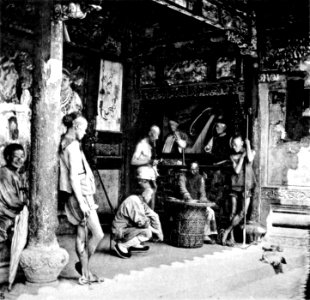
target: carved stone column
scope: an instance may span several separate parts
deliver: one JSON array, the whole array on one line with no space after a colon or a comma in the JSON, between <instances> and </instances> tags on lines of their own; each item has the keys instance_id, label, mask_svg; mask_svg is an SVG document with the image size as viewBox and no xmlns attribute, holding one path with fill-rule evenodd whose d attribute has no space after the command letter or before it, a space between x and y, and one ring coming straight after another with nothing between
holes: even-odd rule
<instances>
[{"instance_id":1,"label":"carved stone column","mask_svg":"<svg viewBox=\"0 0 310 300\"><path fill-rule=\"evenodd\" d=\"M36 43L35 52L34 96L31 129L30 187L30 204L29 237L28 246L23 252L21 258L21 264L28 282L37 283L44 283L56 281L61 271L68 261L69 257L67 251L59 247L55 232L58 225L57 212L58 166L58 149L60 138L60 93L62 73L63 45L63 26L62 21L52 20L53 8L53 1L47 0L35 1L37 16L35 22L39 22L36 26L35 39Z\"/></svg>"}]
</instances>

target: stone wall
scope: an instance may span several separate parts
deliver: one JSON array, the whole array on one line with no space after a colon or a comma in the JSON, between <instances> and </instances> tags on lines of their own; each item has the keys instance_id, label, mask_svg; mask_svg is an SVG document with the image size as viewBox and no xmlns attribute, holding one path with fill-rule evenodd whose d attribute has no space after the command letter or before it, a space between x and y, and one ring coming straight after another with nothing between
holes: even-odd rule
<instances>
[{"instance_id":1,"label":"stone wall","mask_svg":"<svg viewBox=\"0 0 310 300\"><path fill-rule=\"evenodd\" d=\"M304 246L308 244L308 235L307 230L310 225L310 204L309 200L310 180L309 151L310 147L309 130L307 112L308 98L304 96L303 84L296 84L300 78L294 78L293 85L291 77L282 75L273 78L277 80L267 80L263 75L259 85L261 134L260 143L261 147L260 174L261 181L260 216L262 223L268 227L268 237L271 242L280 243L291 246Z\"/></svg>"}]
</instances>

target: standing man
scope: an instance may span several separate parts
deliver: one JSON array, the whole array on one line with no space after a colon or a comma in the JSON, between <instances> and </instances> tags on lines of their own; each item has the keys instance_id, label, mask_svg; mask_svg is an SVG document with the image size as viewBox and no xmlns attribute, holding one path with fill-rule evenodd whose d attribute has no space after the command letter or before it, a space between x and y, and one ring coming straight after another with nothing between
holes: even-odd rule
<instances>
[{"instance_id":1,"label":"standing man","mask_svg":"<svg viewBox=\"0 0 310 300\"><path fill-rule=\"evenodd\" d=\"M212 154L213 159L214 163L218 163L227 160L229 160L230 149L230 145L229 143L230 137L227 133L227 122L223 116L224 115L219 115L215 123L215 133L209 141L205 147L204 150L208 153Z\"/></svg>"},{"instance_id":2,"label":"standing man","mask_svg":"<svg viewBox=\"0 0 310 300\"><path fill-rule=\"evenodd\" d=\"M196 162L191 162L189 171L186 174L184 173L180 175L179 180L179 184L180 192L182 197L184 201L198 200L201 202L207 202L210 206L207 207L206 216L206 223L204 231L204 242L214 244L216 240L211 236L217 235L217 229L214 210L210 207L215 207L215 203L209 201L206 196L205 185L205 181L203 176L199 174L199 164Z\"/></svg>"},{"instance_id":3,"label":"standing man","mask_svg":"<svg viewBox=\"0 0 310 300\"><path fill-rule=\"evenodd\" d=\"M234 228L239 225L242 219L246 218L251 199L254 191L256 180L253 168L253 162L256 152L251 148L250 141L247 139L243 140L242 135L238 134L231 139L231 147L233 151L230 157L233 165L233 173L231 176L231 204L230 223L223 233L222 240L222 244L225 246L234 246L235 241L234 238ZM230 240L227 239L230 234Z\"/></svg>"},{"instance_id":4,"label":"standing man","mask_svg":"<svg viewBox=\"0 0 310 300\"><path fill-rule=\"evenodd\" d=\"M158 126L152 125L148 133L148 136L139 141L136 147L130 164L137 167L137 177L139 177L140 169L142 166L143 168L147 167L153 174L151 182L154 187L152 187L154 191L153 198L150 204L150 208L154 209L155 205L155 194L157 189L156 180L158 175L157 168L158 161L156 158L156 143L158 139L160 134L160 130Z\"/></svg>"},{"instance_id":5,"label":"standing man","mask_svg":"<svg viewBox=\"0 0 310 300\"><path fill-rule=\"evenodd\" d=\"M173 120L169 120L169 126L170 132L165 141L165 143L162 152L165 153L173 153L182 154L187 145L188 137L185 133L179 130L178 131L179 123Z\"/></svg>"},{"instance_id":6,"label":"standing man","mask_svg":"<svg viewBox=\"0 0 310 300\"><path fill-rule=\"evenodd\" d=\"M87 120L78 113L73 112L63 117L63 123L67 129L66 133L61 137L60 151L59 155L60 157L59 188L65 199L65 209L68 220L71 224L77 227L76 246L76 250L79 260L75 266L78 273L80 273L79 284L83 285L103 281L90 271L90 259L95 252L97 247L102 240L104 236L100 223L97 212L98 205L94 202L94 195L96 190L95 183L95 179L83 152L80 147L80 143L85 135L88 124ZM89 230L92 237L88 238Z\"/></svg>"}]
</instances>

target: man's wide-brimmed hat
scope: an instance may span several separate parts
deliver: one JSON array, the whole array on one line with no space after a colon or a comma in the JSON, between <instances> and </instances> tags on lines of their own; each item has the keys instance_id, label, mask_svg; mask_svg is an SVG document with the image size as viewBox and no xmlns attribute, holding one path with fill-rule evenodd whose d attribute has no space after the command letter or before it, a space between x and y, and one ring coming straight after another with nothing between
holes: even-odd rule
<instances>
[{"instance_id":1,"label":"man's wide-brimmed hat","mask_svg":"<svg viewBox=\"0 0 310 300\"><path fill-rule=\"evenodd\" d=\"M172 119L170 119L169 122L169 124L178 126L179 124L176 120Z\"/></svg>"},{"instance_id":2,"label":"man's wide-brimmed hat","mask_svg":"<svg viewBox=\"0 0 310 300\"><path fill-rule=\"evenodd\" d=\"M62 69L62 73L69 77L71 77L71 74L68 69L64 68Z\"/></svg>"},{"instance_id":3,"label":"man's wide-brimmed hat","mask_svg":"<svg viewBox=\"0 0 310 300\"><path fill-rule=\"evenodd\" d=\"M218 115L215 121L215 123L227 124L227 120L226 119L223 115L219 115L219 117Z\"/></svg>"}]
</instances>

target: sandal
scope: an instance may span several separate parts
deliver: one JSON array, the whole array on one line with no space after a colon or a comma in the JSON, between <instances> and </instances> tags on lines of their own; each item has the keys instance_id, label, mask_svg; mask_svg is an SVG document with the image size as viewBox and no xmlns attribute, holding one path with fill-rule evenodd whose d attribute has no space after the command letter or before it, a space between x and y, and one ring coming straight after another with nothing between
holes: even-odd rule
<instances>
[{"instance_id":1,"label":"sandal","mask_svg":"<svg viewBox=\"0 0 310 300\"><path fill-rule=\"evenodd\" d=\"M83 276L78 279L78 283L81 285L89 284L89 280Z\"/></svg>"},{"instance_id":2,"label":"sandal","mask_svg":"<svg viewBox=\"0 0 310 300\"><path fill-rule=\"evenodd\" d=\"M104 281L104 279L99 277L98 276L93 274L92 276L94 277L90 280L89 281L90 284L95 283L103 283Z\"/></svg>"},{"instance_id":3,"label":"sandal","mask_svg":"<svg viewBox=\"0 0 310 300\"><path fill-rule=\"evenodd\" d=\"M96 283L100 283L104 282L104 279L102 278L100 278L96 275L92 274L92 279L89 279L82 275L82 274L82 268L80 260L75 264L75 268L78 273L81 274L82 276L78 279L79 284L82 285Z\"/></svg>"},{"instance_id":4,"label":"sandal","mask_svg":"<svg viewBox=\"0 0 310 300\"><path fill-rule=\"evenodd\" d=\"M223 229L221 229L218 233L217 238L217 242L218 244L222 244L222 238L225 230Z\"/></svg>"},{"instance_id":5,"label":"sandal","mask_svg":"<svg viewBox=\"0 0 310 300\"><path fill-rule=\"evenodd\" d=\"M227 246L229 243L229 241L227 241L228 234L225 229L222 233L221 231L221 243L223 246Z\"/></svg>"},{"instance_id":6,"label":"sandal","mask_svg":"<svg viewBox=\"0 0 310 300\"><path fill-rule=\"evenodd\" d=\"M78 283L81 285L90 284L88 285L95 283L100 283L104 282L104 279L102 278L97 277L99 276L93 275L92 274L93 278L92 279L88 279L83 276L82 276L78 279Z\"/></svg>"},{"instance_id":7,"label":"sandal","mask_svg":"<svg viewBox=\"0 0 310 300\"><path fill-rule=\"evenodd\" d=\"M226 241L225 244L225 246L232 247L236 246L234 245L236 244L232 241Z\"/></svg>"}]
</instances>

